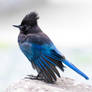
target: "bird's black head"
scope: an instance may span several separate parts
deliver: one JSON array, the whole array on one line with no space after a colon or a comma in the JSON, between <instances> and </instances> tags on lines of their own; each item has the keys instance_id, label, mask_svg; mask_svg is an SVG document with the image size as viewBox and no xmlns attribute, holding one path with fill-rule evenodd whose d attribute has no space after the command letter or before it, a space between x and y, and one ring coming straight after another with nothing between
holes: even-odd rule
<instances>
[{"instance_id":1,"label":"bird's black head","mask_svg":"<svg viewBox=\"0 0 92 92\"><path fill-rule=\"evenodd\" d=\"M28 14L24 17L24 18L21 23L21 25L26 25L24 24L28 25L33 26L37 24L37 19L39 19L38 15L36 14L38 13L32 12Z\"/></svg>"},{"instance_id":2,"label":"bird's black head","mask_svg":"<svg viewBox=\"0 0 92 92\"><path fill-rule=\"evenodd\" d=\"M21 31L25 33L31 31L31 29L35 26L37 26L37 19L39 19L38 15L36 14L38 13L32 12L28 14L23 18L23 19L20 25L16 26L18 25L12 25L15 27L19 28L20 30Z\"/></svg>"}]
</instances>

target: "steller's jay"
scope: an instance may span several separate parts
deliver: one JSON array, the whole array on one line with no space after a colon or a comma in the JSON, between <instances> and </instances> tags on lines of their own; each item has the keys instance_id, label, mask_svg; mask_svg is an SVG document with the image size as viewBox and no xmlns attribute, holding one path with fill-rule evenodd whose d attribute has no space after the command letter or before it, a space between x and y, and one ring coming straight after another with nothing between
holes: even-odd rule
<instances>
[{"instance_id":1,"label":"steller's jay","mask_svg":"<svg viewBox=\"0 0 92 92\"><path fill-rule=\"evenodd\" d=\"M37 19L39 19L38 15L36 14L38 13L32 12L28 14L27 14L22 21L20 25L13 25L13 26L18 28L20 29L20 33L18 37L18 41L20 48L24 54L28 59L31 63L33 68L37 70L38 74L37 76L29 75L29 78L32 79L42 80L48 83L54 83L57 79L56 74L59 78L60 76L60 75L57 69L58 66L62 71L64 71L64 67L63 63L69 67L82 76L86 79L88 80L89 79L88 76L81 71L75 66L71 63L60 53L52 42L46 34L42 32L42 31L39 27L37 23Z\"/></svg>"}]
</instances>

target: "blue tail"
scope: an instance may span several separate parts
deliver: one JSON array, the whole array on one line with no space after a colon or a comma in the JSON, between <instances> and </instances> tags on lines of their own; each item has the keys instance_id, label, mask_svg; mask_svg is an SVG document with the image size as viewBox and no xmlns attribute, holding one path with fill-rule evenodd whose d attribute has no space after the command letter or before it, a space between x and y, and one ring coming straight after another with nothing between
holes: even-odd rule
<instances>
[{"instance_id":1,"label":"blue tail","mask_svg":"<svg viewBox=\"0 0 92 92\"><path fill-rule=\"evenodd\" d=\"M67 60L63 60L62 62L72 69L76 72L82 76L86 79L89 80L89 77L81 71L75 66Z\"/></svg>"}]
</instances>

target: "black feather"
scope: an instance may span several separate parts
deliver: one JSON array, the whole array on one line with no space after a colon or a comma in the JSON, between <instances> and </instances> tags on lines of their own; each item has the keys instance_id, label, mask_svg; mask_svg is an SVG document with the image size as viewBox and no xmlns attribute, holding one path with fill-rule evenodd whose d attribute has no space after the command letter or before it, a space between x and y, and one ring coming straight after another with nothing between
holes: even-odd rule
<instances>
[{"instance_id":1,"label":"black feather","mask_svg":"<svg viewBox=\"0 0 92 92\"><path fill-rule=\"evenodd\" d=\"M58 71L54 65L43 57L42 57L45 61L50 67L58 76L59 78L60 76L60 75Z\"/></svg>"},{"instance_id":2,"label":"black feather","mask_svg":"<svg viewBox=\"0 0 92 92\"><path fill-rule=\"evenodd\" d=\"M24 17L24 18L21 23L21 25L26 25L24 24L29 25L33 26L37 24L37 19L39 19L39 18L36 12L32 12L28 14Z\"/></svg>"},{"instance_id":3,"label":"black feather","mask_svg":"<svg viewBox=\"0 0 92 92\"><path fill-rule=\"evenodd\" d=\"M46 57L57 65L57 67L59 67L63 72L64 70L64 66L61 61L56 60L49 56L46 56Z\"/></svg>"},{"instance_id":4,"label":"black feather","mask_svg":"<svg viewBox=\"0 0 92 92\"><path fill-rule=\"evenodd\" d=\"M41 59L41 61L44 65L46 67L48 73L49 73L50 76L52 77L53 81L56 81L56 77L53 71L50 67L48 67L48 65L44 63L44 61ZM49 66L50 66L50 65Z\"/></svg>"}]
</instances>

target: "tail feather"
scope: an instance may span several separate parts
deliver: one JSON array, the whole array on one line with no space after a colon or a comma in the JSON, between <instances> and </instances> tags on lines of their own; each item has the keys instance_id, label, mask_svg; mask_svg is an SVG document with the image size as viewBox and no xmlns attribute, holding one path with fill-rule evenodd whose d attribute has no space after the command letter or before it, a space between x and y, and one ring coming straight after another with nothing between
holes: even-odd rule
<instances>
[{"instance_id":1,"label":"tail feather","mask_svg":"<svg viewBox=\"0 0 92 92\"><path fill-rule=\"evenodd\" d=\"M88 76L81 71L75 66L67 60L62 60L62 62L70 68L72 69L83 77L88 80L90 78Z\"/></svg>"}]
</instances>

